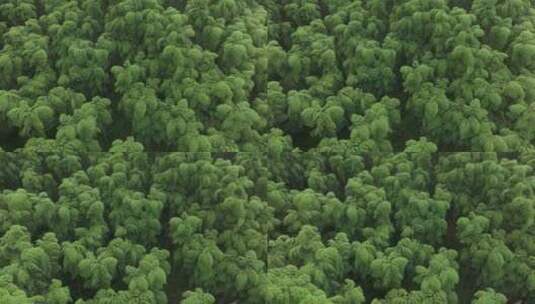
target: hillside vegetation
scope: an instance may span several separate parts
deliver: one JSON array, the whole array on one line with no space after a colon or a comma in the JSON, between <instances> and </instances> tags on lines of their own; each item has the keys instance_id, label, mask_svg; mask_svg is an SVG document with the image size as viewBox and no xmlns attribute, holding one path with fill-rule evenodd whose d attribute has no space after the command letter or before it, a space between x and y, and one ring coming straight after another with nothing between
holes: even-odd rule
<instances>
[{"instance_id":1,"label":"hillside vegetation","mask_svg":"<svg viewBox=\"0 0 535 304\"><path fill-rule=\"evenodd\" d=\"M535 304L535 2L525 0L0 0L0 304L17 304L365 304Z\"/></svg>"}]
</instances>

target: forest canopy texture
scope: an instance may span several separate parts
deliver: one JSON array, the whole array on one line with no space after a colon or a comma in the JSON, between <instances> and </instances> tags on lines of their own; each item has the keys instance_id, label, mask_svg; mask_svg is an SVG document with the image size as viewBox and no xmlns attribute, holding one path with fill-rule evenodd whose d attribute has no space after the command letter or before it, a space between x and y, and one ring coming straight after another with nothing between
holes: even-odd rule
<instances>
[{"instance_id":1,"label":"forest canopy texture","mask_svg":"<svg viewBox=\"0 0 535 304\"><path fill-rule=\"evenodd\" d=\"M535 1L523 0L0 0L0 304L482 304L535 304Z\"/></svg>"}]
</instances>

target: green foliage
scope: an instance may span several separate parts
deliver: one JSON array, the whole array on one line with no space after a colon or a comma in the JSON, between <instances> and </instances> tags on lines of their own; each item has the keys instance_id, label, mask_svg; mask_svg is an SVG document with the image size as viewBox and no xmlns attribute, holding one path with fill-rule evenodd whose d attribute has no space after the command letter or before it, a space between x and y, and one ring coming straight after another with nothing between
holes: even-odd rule
<instances>
[{"instance_id":1,"label":"green foliage","mask_svg":"<svg viewBox=\"0 0 535 304\"><path fill-rule=\"evenodd\" d=\"M197 289L194 291L186 291L184 294L184 299L179 303L184 304L211 304L215 303L215 299L211 294L203 292L202 289Z\"/></svg>"},{"instance_id":2,"label":"green foliage","mask_svg":"<svg viewBox=\"0 0 535 304\"><path fill-rule=\"evenodd\" d=\"M503 304L507 303L507 299L503 294L497 293L493 290L491 289L487 289L489 290L482 290L475 293L475 299L471 302L475 304L484 303L499 304L501 303Z\"/></svg>"},{"instance_id":3,"label":"green foliage","mask_svg":"<svg viewBox=\"0 0 535 304\"><path fill-rule=\"evenodd\" d=\"M0 303L103 304L226 304L388 304L535 303L535 65L535 4L528 0L97 0L0 0Z\"/></svg>"}]
</instances>

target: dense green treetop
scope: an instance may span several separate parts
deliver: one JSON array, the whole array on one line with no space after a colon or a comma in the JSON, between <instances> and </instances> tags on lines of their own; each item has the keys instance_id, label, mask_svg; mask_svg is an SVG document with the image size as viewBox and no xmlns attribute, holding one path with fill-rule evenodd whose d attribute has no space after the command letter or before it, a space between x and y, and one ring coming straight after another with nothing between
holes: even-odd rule
<instances>
[{"instance_id":1,"label":"dense green treetop","mask_svg":"<svg viewBox=\"0 0 535 304\"><path fill-rule=\"evenodd\" d=\"M221 304L425 304L478 304L535 303L535 4L529 0L2 0L0 4L0 303L99 304Z\"/></svg>"}]
</instances>

